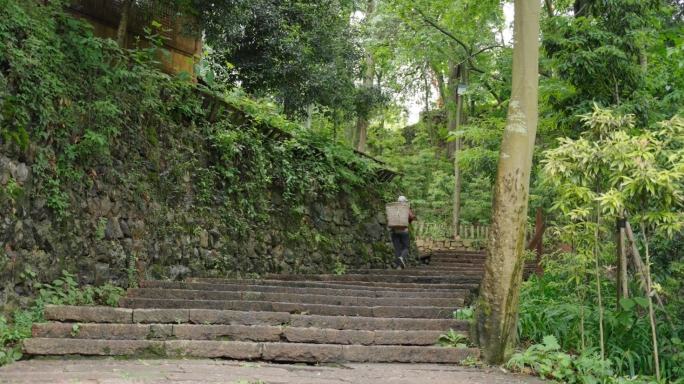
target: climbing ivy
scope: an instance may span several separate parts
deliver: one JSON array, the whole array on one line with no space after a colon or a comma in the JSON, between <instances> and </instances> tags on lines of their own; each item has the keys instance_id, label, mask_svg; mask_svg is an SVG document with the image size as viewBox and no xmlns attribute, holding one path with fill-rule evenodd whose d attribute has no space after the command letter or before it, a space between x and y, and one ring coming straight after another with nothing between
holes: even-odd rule
<instances>
[{"instance_id":1,"label":"climbing ivy","mask_svg":"<svg viewBox=\"0 0 684 384\"><path fill-rule=\"evenodd\" d=\"M196 87L188 80L160 72L161 38L148 32L149 48L123 51L111 40L94 37L90 24L67 17L58 1L46 6L16 0L0 0L0 142L33 165L34 193L43 195L57 220L66 223L80 195L105 176L135 191L137 201L164 200L170 205L188 204L199 210L218 205L223 222L241 235L251 226L264 222L274 210L286 210L293 221L302 213L305 200L334 197L339 192L361 194L369 190L383 195L394 187L374 184L377 165L330 141L304 131L296 124L284 118L269 101L255 100L239 89L199 86L203 94L224 100L246 119L232 119L230 112L217 122L209 123ZM290 133L277 140L266 137L274 129ZM181 191L179 185L190 185L191 203L180 200L189 191ZM280 198L283 204L273 204Z\"/></svg>"}]
</instances>

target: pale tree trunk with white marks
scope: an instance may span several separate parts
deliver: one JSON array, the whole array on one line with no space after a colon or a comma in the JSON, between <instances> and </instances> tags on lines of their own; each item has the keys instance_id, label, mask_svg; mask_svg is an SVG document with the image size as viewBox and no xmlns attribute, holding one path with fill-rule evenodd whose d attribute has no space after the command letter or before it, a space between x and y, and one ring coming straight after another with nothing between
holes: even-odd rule
<instances>
[{"instance_id":1,"label":"pale tree trunk with white marks","mask_svg":"<svg viewBox=\"0 0 684 384\"><path fill-rule=\"evenodd\" d=\"M506 361L514 351L517 329L518 303L524 265L524 245L529 192L529 185L538 114L538 58L540 2L535 0L515 0L514 39L512 79L512 90L501 148L492 203L492 219L484 274L477 301L472 333L473 340L480 346L484 361L490 364L500 364Z\"/></svg>"}]
</instances>

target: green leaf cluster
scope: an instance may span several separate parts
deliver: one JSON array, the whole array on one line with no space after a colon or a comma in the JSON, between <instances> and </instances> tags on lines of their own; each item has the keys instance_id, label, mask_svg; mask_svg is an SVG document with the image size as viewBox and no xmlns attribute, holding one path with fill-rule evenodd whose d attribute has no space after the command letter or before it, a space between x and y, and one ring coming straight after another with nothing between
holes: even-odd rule
<instances>
[{"instance_id":1,"label":"green leaf cluster","mask_svg":"<svg viewBox=\"0 0 684 384\"><path fill-rule=\"evenodd\" d=\"M100 287L81 287L74 278L75 276L64 269L62 272L63 277L59 279L55 279L52 284L42 283L36 283L32 286L38 290L39 297L36 301L36 305L41 308L45 305L59 305L86 306L103 305L117 307L119 299L125 294L125 290L121 288L106 284Z\"/></svg>"}]
</instances>

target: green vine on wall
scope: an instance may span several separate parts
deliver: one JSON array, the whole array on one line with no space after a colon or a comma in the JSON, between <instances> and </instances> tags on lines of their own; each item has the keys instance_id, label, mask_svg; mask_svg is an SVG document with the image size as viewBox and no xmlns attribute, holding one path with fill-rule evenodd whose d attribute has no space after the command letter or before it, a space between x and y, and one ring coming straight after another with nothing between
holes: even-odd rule
<instances>
[{"instance_id":1,"label":"green vine on wall","mask_svg":"<svg viewBox=\"0 0 684 384\"><path fill-rule=\"evenodd\" d=\"M377 165L356 155L349 149L301 130L299 126L287 120L268 102L252 100L239 89L204 88L204 92L223 99L248 117L237 124L229 117L210 124L194 86L186 80L161 73L158 67L158 38L150 34L151 48L123 52L111 40L94 37L89 24L66 16L58 3L45 6L11 0L0 0L0 102L3 130L0 145L12 143L17 151L31 160L36 192L46 196L46 203L58 221L67 222L80 194L93 186L106 170L121 184L132 184L138 201L165 200L169 205L180 204L181 185L190 185L194 208L200 210L218 206L223 223L240 235L251 227L264 222L276 210L299 225L304 201L334 197L339 193L356 194L371 190L386 196L394 186L374 184ZM140 163L140 168L151 169L147 174L116 172L116 162ZM293 133L293 139L270 140L265 133L273 128ZM211 155L200 163L191 155L208 149ZM275 205L272 199L282 199L282 204ZM282 195L273 197L273 190Z\"/></svg>"}]
</instances>

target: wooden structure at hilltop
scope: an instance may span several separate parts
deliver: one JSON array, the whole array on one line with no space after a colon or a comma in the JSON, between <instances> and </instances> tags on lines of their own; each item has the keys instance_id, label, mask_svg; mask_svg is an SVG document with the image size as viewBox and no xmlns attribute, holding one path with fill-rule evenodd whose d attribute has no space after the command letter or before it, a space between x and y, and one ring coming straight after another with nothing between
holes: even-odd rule
<instances>
[{"instance_id":1,"label":"wooden structure at hilltop","mask_svg":"<svg viewBox=\"0 0 684 384\"><path fill-rule=\"evenodd\" d=\"M174 74L184 71L193 74L194 56L201 53L201 40L182 33L183 24L189 20L177 17L173 8L167 4L162 4L153 0L137 0L131 7L124 47L130 49L135 48L138 41L140 49L150 45L145 39L145 27L152 27L152 21L162 24L160 28L152 30L165 38L162 48L170 52L170 60L162 60L164 73ZM65 10L74 17L86 19L94 27L93 32L95 36L102 38L109 38L116 40L118 27L122 12L122 0L71 0Z\"/></svg>"}]
</instances>

